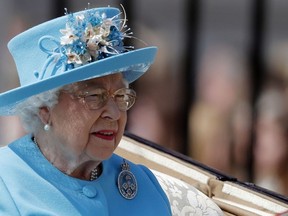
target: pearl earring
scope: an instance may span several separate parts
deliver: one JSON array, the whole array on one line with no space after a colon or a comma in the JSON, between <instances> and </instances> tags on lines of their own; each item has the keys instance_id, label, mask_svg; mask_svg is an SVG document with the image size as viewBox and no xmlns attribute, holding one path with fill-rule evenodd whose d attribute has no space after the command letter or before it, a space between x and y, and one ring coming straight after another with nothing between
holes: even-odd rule
<instances>
[{"instance_id":1,"label":"pearl earring","mask_svg":"<svg viewBox=\"0 0 288 216\"><path fill-rule=\"evenodd\" d=\"M44 126L44 130L47 131L51 130L50 129L50 125L49 124L45 124Z\"/></svg>"}]
</instances>

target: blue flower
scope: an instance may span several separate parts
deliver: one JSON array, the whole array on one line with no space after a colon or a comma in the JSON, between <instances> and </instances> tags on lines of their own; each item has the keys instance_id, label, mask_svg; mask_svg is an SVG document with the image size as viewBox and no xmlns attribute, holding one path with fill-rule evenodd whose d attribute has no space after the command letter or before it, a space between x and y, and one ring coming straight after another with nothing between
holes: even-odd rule
<instances>
[{"instance_id":1,"label":"blue flower","mask_svg":"<svg viewBox=\"0 0 288 216\"><path fill-rule=\"evenodd\" d=\"M80 40L78 40L74 42L72 46L72 48L76 54L81 55L85 54L87 52L86 43Z\"/></svg>"},{"instance_id":2,"label":"blue flower","mask_svg":"<svg viewBox=\"0 0 288 216\"><path fill-rule=\"evenodd\" d=\"M123 41L124 37L130 37L126 31L122 31L123 29L118 30L121 25L126 28L125 24L126 20L120 19L118 15L108 19L105 13L101 14L95 10L91 9L84 12L84 13L76 15L72 14L68 14L68 18L65 29L61 29L60 31L62 35L60 43L62 47L61 50L63 54L67 56L67 63L69 68L73 67L77 67L88 63L115 55L126 51Z\"/></svg>"}]
</instances>

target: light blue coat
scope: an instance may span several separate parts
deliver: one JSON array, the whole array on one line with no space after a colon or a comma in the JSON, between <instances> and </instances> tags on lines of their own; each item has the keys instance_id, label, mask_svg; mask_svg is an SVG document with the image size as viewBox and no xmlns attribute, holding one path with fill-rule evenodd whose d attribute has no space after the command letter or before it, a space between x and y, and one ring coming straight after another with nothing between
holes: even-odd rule
<instances>
[{"instance_id":1,"label":"light blue coat","mask_svg":"<svg viewBox=\"0 0 288 216\"><path fill-rule=\"evenodd\" d=\"M103 173L99 178L93 181L89 181L81 180L67 176L50 164L31 140L31 135L26 135L8 146L0 148L0 216L16 216L20 215L27 216L80 216L120 216L124 215L131 216L167 216L171 215L170 205L166 196L153 174L146 167L129 162L130 168L137 180L138 186L138 192L135 198L131 200L127 200L120 195L117 185L117 178L120 171L123 160L120 156L114 155L108 160L103 162Z\"/></svg>"}]
</instances>

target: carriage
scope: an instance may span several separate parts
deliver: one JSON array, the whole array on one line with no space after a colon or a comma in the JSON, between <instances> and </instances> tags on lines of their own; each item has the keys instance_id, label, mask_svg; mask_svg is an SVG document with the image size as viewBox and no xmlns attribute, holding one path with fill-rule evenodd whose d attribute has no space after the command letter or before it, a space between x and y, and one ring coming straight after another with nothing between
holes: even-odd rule
<instances>
[{"instance_id":1,"label":"carriage","mask_svg":"<svg viewBox=\"0 0 288 216\"><path fill-rule=\"evenodd\" d=\"M242 182L231 176L226 175L177 152L165 148L154 143L141 138L130 133L126 132L117 149L116 153L136 163L140 163L146 165L153 171L169 199L173 215L181 216L188 215L210 215L213 210L216 216L218 206L224 214L230 216L234 215L241 216L257 216L288 215L288 198L284 196L260 187L252 183Z\"/></svg>"}]
</instances>

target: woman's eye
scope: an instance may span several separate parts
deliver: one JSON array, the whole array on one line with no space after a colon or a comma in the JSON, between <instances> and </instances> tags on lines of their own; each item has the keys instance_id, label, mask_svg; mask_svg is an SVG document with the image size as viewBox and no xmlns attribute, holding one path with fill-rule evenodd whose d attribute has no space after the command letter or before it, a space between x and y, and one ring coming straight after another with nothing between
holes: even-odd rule
<instances>
[{"instance_id":1,"label":"woman's eye","mask_svg":"<svg viewBox=\"0 0 288 216\"><path fill-rule=\"evenodd\" d=\"M98 97L102 95L103 94L91 94L93 95L89 95L89 97Z\"/></svg>"},{"instance_id":2,"label":"woman's eye","mask_svg":"<svg viewBox=\"0 0 288 216\"><path fill-rule=\"evenodd\" d=\"M86 96L86 101L90 101L101 100L105 99L105 94L91 94L93 95Z\"/></svg>"},{"instance_id":3,"label":"woman's eye","mask_svg":"<svg viewBox=\"0 0 288 216\"><path fill-rule=\"evenodd\" d=\"M118 94L120 95L115 95L115 98L121 100L125 99L125 95L122 95Z\"/></svg>"}]
</instances>

